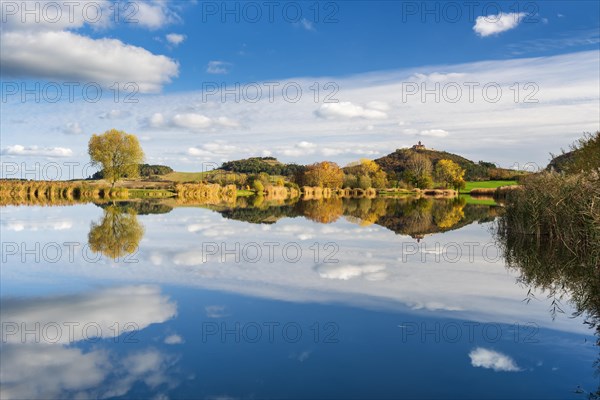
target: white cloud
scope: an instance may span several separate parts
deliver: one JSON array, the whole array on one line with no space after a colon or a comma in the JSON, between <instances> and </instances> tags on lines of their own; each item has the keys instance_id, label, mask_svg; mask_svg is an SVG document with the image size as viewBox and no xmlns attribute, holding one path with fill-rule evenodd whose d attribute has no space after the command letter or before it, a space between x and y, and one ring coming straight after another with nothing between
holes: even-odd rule
<instances>
[{"instance_id":1,"label":"white cloud","mask_svg":"<svg viewBox=\"0 0 600 400\"><path fill-rule=\"evenodd\" d=\"M64 133L69 134L77 135L83 133L83 130L78 122L68 122L62 130Z\"/></svg>"},{"instance_id":2,"label":"white cloud","mask_svg":"<svg viewBox=\"0 0 600 400\"><path fill-rule=\"evenodd\" d=\"M172 125L176 127L184 128L193 130L200 129L204 129L209 127L212 123L211 119L203 115L199 114L189 113L184 114L176 114L172 119Z\"/></svg>"},{"instance_id":3,"label":"white cloud","mask_svg":"<svg viewBox=\"0 0 600 400\"><path fill-rule=\"evenodd\" d=\"M555 52L558 50L567 51L569 50L562 50L571 47L586 47L597 46L600 41L600 36L597 29L592 29L588 30L580 30L562 35L552 37L527 40L523 40L513 43L511 43L506 46L512 55L520 55L551 51Z\"/></svg>"},{"instance_id":4,"label":"white cloud","mask_svg":"<svg viewBox=\"0 0 600 400\"><path fill-rule=\"evenodd\" d=\"M229 316L229 314L227 311L227 307L223 305L211 305L205 307L206 316L209 318L223 318Z\"/></svg>"},{"instance_id":5,"label":"white cloud","mask_svg":"<svg viewBox=\"0 0 600 400\"><path fill-rule=\"evenodd\" d=\"M469 358L470 356L472 366L488 369L492 369L498 372L517 372L521 370L512 358L504 354L491 350L479 347L469 353Z\"/></svg>"},{"instance_id":6,"label":"white cloud","mask_svg":"<svg viewBox=\"0 0 600 400\"><path fill-rule=\"evenodd\" d=\"M308 31L316 31L316 29L313 22L305 18L302 18L300 22L297 25L301 26L304 29Z\"/></svg>"},{"instance_id":7,"label":"white cloud","mask_svg":"<svg viewBox=\"0 0 600 400\"><path fill-rule=\"evenodd\" d=\"M316 143L306 141L302 141L292 146L282 146L275 152L278 154L289 157L300 157L308 155L319 154L323 156L328 157L343 155L349 155L356 156L354 155L372 156L380 153L378 151L373 149L362 147L344 147L346 143L335 144L326 147L320 146Z\"/></svg>"},{"instance_id":8,"label":"white cloud","mask_svg":"<svg viewBox=\"0 0 600 400\"><path fill-rule=\"evenodd\" d=\"M447 137L450 133L446 131L441 129L433 129L429 130L421 130L420 135L424 136L439 137L437 138Z\"/></svg>"},{"instance_id":9,"label":"white cloud","mask_svg":"<svg viewBox=\"0 0 600 400\"><path fill-rule=\"evenodd\" d=\"M303 351L298 357L298 361L302 362L306 361L309 357L311 353L311 351Z\"/></svg>"},{"instance_id":10,"label":"white cloud","mask_svg":"<svg viewBox=\"0 0 600 400\"><path fill-rule=\"evenodd\" d=\"M135 19L140 26L150 29L158 29L168 25L179 21L180 17L172 10L168 6L168 2L160 0L136 2L137 9L130 19Z\"/></svg>"},{"instance_id":11,"label":"white cloud","mask_svg":"<svg viewBox=\"0 0 600 400\"><path fill-rule=\"evenodd\" d=\"M122 110L118 110L114 109L100 115L101 120L102 119L110 119L108 120L122 119L127 117L131 115L131 112Z\"/></svg>"},{"instance_id":12,"label":"white cloud","mask_svg":"<svg viewBox=\"0 0 600 400\"><path fill-rule=\"evenodd\" d=\"M228 74L232 66L232 64L228 62L222 61L209 61L208 65L207 66L206 72L210 74Z\"/></svg>"},{"instance_id":13,"label":"white cloud","mask_svg":"<svg viewBox=\"0 0 600 400\"><path fill-rule=\"evenodd\" d=\"M380 152L376 150L365 148L357 147L353 148L335 147L322 147L318 149L320 154L327 157L343 155L351 155L374 156L380 154Z\"/></svg>"},{"instance_id":14,"label":"white cloud","mask_svg":"<svg viewBox=\"0 0 600 400\"><path fill-rule=\"evenodd\" d=\"M13 220L5 218L1 222L2 227L10 231L20 232L21 231L57 230L67 230L73 228L73 221L69 219L53 220L50 221L46 220L38 221L40 220Z\"/></svg>"},{"instance_id":15,"label":"white cloud","mask_svg":"<svg viewBox=\"0 0 600 400\"><path fill-rule=\"evenodd\" d=\"M151 116L148 120L148 121L147 125L152 128L160 128L164 126L166 122L166 120L163 114L161 113L155 113L151 115Z\"/></svg>"},{"instance_id":16,"label":"white cloud","mask_svg":"<svg viewBox=\"0 0 600 400\"><path fill-rule=\"evenodd\" d=\"M173 345L177 344L181 344L185 342L184 341L183 339L180 335L174 334L167 336L164 341L165 344Z\"/></svg>"},{"instance_id":17,"label":"white cloud","mask_svg":"<svg viewBox=\"0 0 600 400\"><path fill-rule=\"evenodd\" d=\"M131 82L135 83L142 93L161 91L162 86L178 75L178 64L169 58L161 55L155 55L143 48L126 44L116 39L94 39L67 31L47 31L33 32L9 31L2 32L0 48L1 53L0 64L4 75L22 78L30 77L71 81L95 82L104 87Z\"/></svg>"},{"instance_id":18,"label":"white cloud","mask_svg":"<svg viewBox=\"0 0 600 400\"><path fill-rule=\"evenodd\" d=\"M225 127L236 128L240 126L240 124L236 121L226 117L217 117L213 122L217 125L219 125Z\"/></svg>"},{"instance_id":19,"label":"white cloud","mask_svg":"<svg viewBox=\"0 0 600 400\"><path fill-rule=\"evenodd\" d=\"M173 262L175 265L188 266L192 266L199 265L203 264L203 254L201 251L191 250L186 252L180 253L173 257ZM191 155L197 155L195 154L190 154Z\"/></svg>"},{"instance_id":20,"label":"white cloud","mask_svg":"<svg viewBox=\"0 0 600 400\"><path fill-rule=\"evenodd\" d=\"M291 147L281 149L279 152L285 156L296 157L303 155L309 154L313 154L317 149L317 145L314 143L306 141L302 141Z\"/></svg>"},{"instance_id":21,"label":"white cloud","mask_svg":"<svg viewBox=\"0 0 600 400\"><path fill-rule=\"evenodd\" d=\"M476 18L476 22L473 29L479 36L484 37L501 33L517 27L526 15L526 13L501 13L497 15L480 16Z\"/></svg>"},{"instance_id":22,"label":"white cloud","mask_svg":"<svg viewBox=\"0 0 600 400\"><path fill-rule=\"evenodd\" d=\"M220 127L225 128L237 128L241 125L238 122L223 116L212 118L202 114L196 113L180 113L176 114L171 117L167 117L162 113L154 113L146 120L146 124L148 127L157 129L162 128L178 128L190 131L202 131L211 128L215 129Z\"/></svg>"},{"instance_id":23,"label":"white cloud","mask_svg":"<svg viewBox=\"0 0 600 400\"><path fill-rule=\"evenodd\" d=\"M88 26L96 32L112 27L116 23L154 29L179 20L177 14L170 10L168 2L160 0L132 3L125 8L122 3L116 4L106 0L85 0L81 2L57 2L46 0L40 0L30 5L27 14L19 12L3 14L3 28L0 34L0 66L4 76L23 78L38 78L63 81L94 82L109 88L117 82L123 84L130 82L137 83L140 92L156 92L178 74L178 64L165 56L155 55L143 48L127 44L113 38L93 38L73 31ZM119 21L114 21L114 7L120 7Z\"/></svg>"},{"instance_id":24,"label":"white cloud","mask_svg":"<svg viewBox=\"0 0 600 400\"><path fill-rule=\"evenodd\" d=\"M377 281L385 279L387 275L384 271L386 267L383 265L345 265L323 264L316 267L315 268L321 278L340 280L348 280L353 278L362 277L367 280Z\"/></svg>"},{"instance_id":25,"label":"white cloud","mask_svg":"<svg viewBox=\"0 0 600 400\"><path fill-rule=\"evenodd\" d=\"M303 141L297 144L297 146L298 148L303 149L313 149L317 147L317 145L313 143L305 141Z\"/></svg>"},{"instance_id":26,"label":"white cloud","mask_svg":"<svg viewBox=\"0 0 600 400\"><path fill-rule=\"evenodd\" d=\"M414 80L422 82L445 82L449 81L452 82L463 78L467 75L463 73L444 73L434 72L429 74L417 73L412 76L410 80Z\"/></svg>"},{"instance_id":27,"label":"white cloud","mask_svg":"<svg viewBox=\"0 0 600 400\"><path fill-rule=\"evenodd\" d=\"M372 109L353 104L352 102L340 102L336 103L326 103L321 105L320 109L315 112L319 117L326 118L333 118L337 117L348 118L381 119L387 118L387 114L384 112L377 109Z\"/></svg>"},{"instance_id":28,"label":"white cloud","mask_svg":"<svg viewBox=\"0 0 600 400\"><path fill-rule=\"evenodd\" d=\"M390 107L389 103L380 101L371 101L367 103L366 104L366 108L375 110L384 111L389 111L391 107Z\"/></svg>"},{"instance_id":29,"label":"white cloud","mask_svg":"<svg viewBox=\"0 0 600 400\"><path fill-rule=\"evenodd\" d=\"M69 4L65 2L49 0L37 0L26 8L27 13L21 12L20 9L24 3L14 3L2 0L2 26L3 30L39 31L46 30L50 30L59 31L67 29L77 29L83 27L86 23L95 28L104 28L110 25L112 17L115 13L109 8L113 2L106 0L84 0ZM12 5L14 4L16 12L13 13Z\"/></svg>"},{"instance_id":30,"label":"white cloud","mask_svg":"<svg viewBox=\"0 0 600 400\"><path fill-rule=\"evenodd\" d=\"M73 151L69 148L57 147L49 147L43 148L36 146L31 146L13 145L2 149L1 154L3 155L26 156L58 157L69 157L73 155Z\"/></svg>"},{"instance_id":31,"label":"white cloud","mask_svg":"<svg viewBox=\"0 0 600 400\"><path fill-rule=\"evenodd\" d=\"M170 33L165 36L167 41L171 44L175 46L177 46L183 42L186 38L186 36L182 34Z\"/></svg>"},{"instance_id":32,"label":"white cloud","mask_svg":"<svg viewBox=\"0 0 600 400\"><path fill-rule=\"evenodd\" d=\"M238 150L236 146L226 144L225 142L212 142L188 148L187 153L188 155L196 157L202 157L209 158L215 156L227 156L234 153Z\"/></svg>"}]
</instances>

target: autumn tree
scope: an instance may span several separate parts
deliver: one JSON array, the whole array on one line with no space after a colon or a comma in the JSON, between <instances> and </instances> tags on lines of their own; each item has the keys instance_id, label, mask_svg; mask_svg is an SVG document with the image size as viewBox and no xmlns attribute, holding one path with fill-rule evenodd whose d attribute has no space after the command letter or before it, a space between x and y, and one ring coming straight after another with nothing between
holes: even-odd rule
<instances>
[{"instance_id":1,"label":"autumn tree","mask_svg":"<svg viewBox=\"0 0 600 400\"><path fill-rule=\"evenodd\" d=\"M114 129L112 129L102 134L95 134L90 138L88 146L88 152L93 165L101 166L103 171L103 178L111 182L112 187L119 180L125 177L132 178L139 176L139 166L144 160L144 154L142 149L136 136Z\"/></svg>"},{"instance_id":2,"label":"autumn tree","mask_svg":"<svg viewBox=\"0 0 600 400\"><path fill-rule=\"evenodd\" d=\"M311 186L315 186L327 188L338 188L342 186L344 178L344 174L341 168L336 163L328 161L324 161L307 166L306 170L303 174L301 180L301 185Z\"/></svg>"},{"instance_id":3,"label":"autumn tree","mask_svg":"<svg viewBox=\"0 0 600 400\"><path fill-rule=\"evenodd\" d=\"M372 182L371 178L367 175L360 175L358 178L358 186L359 188L364 190L368 189L372 187Z\"/></svg>"},{"instance_id":4,"label":"autumn tree","mask_svg":"<svg viewBox=\"0 0 600 400\"><path fill-rule=\"evenodd\" d=\"M355 185L349 187L359 187L364 188L363 186L368 182L368 187L372 187L378 189L386 188L388 183L387 175L375 161L364 158L358 161L348 164L344 169L347 174L356 178ZM352 179L347 179L347 183L351 183Z\"/></svg>"},{"instance_id":5,"label":"autumn tree","mask_svg":"<svg viewBox=\"0 0 600 400\"><path fill-rule=\"evenodd\" d=\"M344 175L343 186L345 188L353 188L357 187L357 177L353 174L346 174Z\"/></svg>"},{"instance_id":6,"label":"autumn tree","mask_svg":"<svg viewBox=\"0 0 600 400\"><path fill-rule=\"evenodd\" d=\"M424 189L431 188L433 185L432 175L433 167L429 158L419 153L413 153L408 159L406 163L406 169L404 172L404 179L409 183L416 187Z\"/></svg>"},{"instance_id":7,"label":"autumn tree","mask_svg":"<svg viewBox=\"0 0 600 400\"><path fill-rule=\"evenodd\" d=\"M456 163L451 160L445 159L439 161L436 165L435 170L435 176L437 181L445 185L445 187L452 187L456 189L464 188L465 184L464 178L465 170L463 169Z\"/></svg>"}]
</instances>

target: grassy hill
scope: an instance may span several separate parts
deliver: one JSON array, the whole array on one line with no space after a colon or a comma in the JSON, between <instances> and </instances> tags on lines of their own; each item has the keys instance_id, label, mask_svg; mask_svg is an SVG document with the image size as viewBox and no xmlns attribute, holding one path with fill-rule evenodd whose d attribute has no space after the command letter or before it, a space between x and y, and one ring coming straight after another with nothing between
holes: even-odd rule
<instances>
[{"instance_id":1,"label":"grassy hill","mask_svg":"<svg viewBox=\"0 0 600 400\"><path fill-rule=\"evenodd\" d=\"M200 182L206 179L208 172L177 172L176 171L160 176L159 179L162 180L176 182Z\"/></svg>"},{"instance_id":2,"label":"grassy hill","mask_svg":"<svg viewBox=\"0 0 600 400\"><path fill-rule=\"evenodd\" d=\"M404 172L407 167L409 158L413 155L417 153L426 157L430 160L434 167L440 160L445 159L452 160L466 170L465 176L465 180L469 181L482 180L513 180L524 173L517 171L508 169L498 168L492 163L481 161L476 163L459 155L443 151L439 151L428 149L422 149L405 148L398 149L394 152L375 160L388 174L393 173L400 174Z\"/></svg>"},{"instance_id":3,"label":"grassy hill","mask_svg":"<svg viewBox=\"0 0 600 400\"><path fill-rule=\"evenodd\" d=\"M266 173L270 175L292 176L297 172L302 170L306 167L295 164L286 164L279 162L275 157L251 157L253 158L224 162L220 168L222 170L232 172L250 174Z\"/></svg>"}]
</instances>

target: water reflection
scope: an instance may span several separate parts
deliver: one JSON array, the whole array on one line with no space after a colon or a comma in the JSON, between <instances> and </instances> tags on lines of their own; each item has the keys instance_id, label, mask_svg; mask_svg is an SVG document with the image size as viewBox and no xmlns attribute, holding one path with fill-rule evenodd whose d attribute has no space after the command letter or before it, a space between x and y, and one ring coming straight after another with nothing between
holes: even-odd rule
<instances>
[{"instance_id":1,"label":"water reflection","mask_svg":"<svg viewBox=\"0 0 600 400\"><path fill-rule=\"evenodd\" d=\"M176 384L176 380L169 370L178 359L172 354L147 345L136 346L142 331L151 325L163 323L173 318L178 310L176 304L163 294L157 286L137 285L95 290L80 294L31 298L3 298L0 316L2 323L2 362L0 366L1 387L0 397L5 399L92 398L105 398L125 395L136 385L144 384L158 393ZM124 348L117 352L112 348L116 343L125 344Z\"/></svg>"},{"instance_id":2,"label":"water reflection","mask_svg":"<svg viewBox=\"0 0 600 400\"><path fill-rule=\"evenodd\" d=\"M526 300L530 301L536 297L532 295L532 289L543 290L551 300L549 311L554 319L563 312L563 301L567 301L574 306L573 316L583 316L585 324L596 332L596 344L600 347L600 243L595 243L588 240L582 240L577 244L570 246L559 238L529 234L524 234L515 227L512 218L501 218L497 223L496 236L502 247L507 266L520 274L518 281L530 289ZM596 370L596 375L600 378L600 355L594 364ZM595 394L590 394L590 398L600 398L600 383Z\"/></svg>"},{"instance_id":3,"label":"water reflection","mask_svg":"<svg viewBox=\"0 0 600 400\"><path fill-rule=\"evenodd\" d=\"M464 198L443 199L423 198L406 198L394 199L377 197L379 198L333 198L317 200L302 200L294 202L274 202L262 201L258 207L253 199L243 199L237 203L235 207L211 207L227 218L251 223L272 224L282 218L302 216L312 221L325 224L334 222L343 216L349 221L362 226L376 224L389 229L398 234L409 235L420 240L424 235L442 232L462 227L476 221L485 222L492 221L500 212L501 208L494 206L467 204Z\"/></svg>"},{"instance_id":4,"label":"water reflection","mask_svg":"<svg viewBox=\"0 0 600 400\"><path fill-rule=\"evenodd\" d=\"M48 345L10 339L3 345L2 366L16 366L14 370L2 369L2 398L69 397L106 397L123 395L140 398L163 393L180 382L173 374L178 368L199 378L179 385L168 394L177 399L213 395L280 397L293 393L300 397L444 397L567 397L580 382L590 389L590 364L596 355L580 319L548 318L549 301L532 288L541 301L521 302L527 290L514 283L524 265L506 270L502 255L481 252L481 246L492 241L489 222L501 214L501 208L466 203L461 199L341 199L298 201L246 198L231 204L177 207L176 201L144 202L133 201L59 208L7 208L0 226L5 241L24 242L30 250L34 241L72 242L95 237L94 232L110 231L113 238L93 248L107 250L111 259L120 240L128 242L129 225L134 226L138 262L111 269L113 260L93 262L77 253L74 262L65 256L55 263L36 263L17 252L2 267L3 296L2 321L23 321L28 324L58 322L100 323L99 343L87 344L80 333ZM273 322L299 322L305 332L302 343L237 342L215 334L211 342L202 342L202 323L233 329L239 321L247 327ZM333 320L339 327L339 344L316 346L312 334L315 321L323 325ZM442 341L446 332L422 337L420 329L459 323L463 329L460 343ZM260 262L251 262L242 251L229 255L238 243L240 248L256 242L264 252ZM140 344L120 347L128 321L138 324ZM300 246L304 254L297 263L283 257L282 247L291 243ZM75 288L86 294L31 298L30 292L69 291ZM537 328L536 344L524 341L532 331L522 330L517 343L514 329L516 325ZM510 242L515 258L544 257L543 246L531 255ZM434 374L441 390L436 396L420 391ZM535 283L546 278L542 264L532 266L534 279L522 282ZM332 241L339 246L332 263L323 261L329 254L324 245ZM597 285L581 294L597 303ZM568 280L571 272L553 264L557 276ZM120 282L121 288L98 290L96 285ZM272 261L263 242L277 243ZM346 380L348 385L332 385L322 376ZM113 343L115 321L121 324L117 343ZM574 290L595 276L572 282ZM488 338L499 326L501 334L497 341ZM479 244L472 258L467 252L473 242ZM475 340L470 339L468 326L476 326ZM415 376L421 380L399 380L398 376ZM183 349L180 359L170 351ZM348 368L341 368L339 360L347 360ZM96 220L90 233L89 219ZM457 262L454 252L463 251Z\"/></svg>"},{"instance_id":5,"label":"water reflection","mask_svg":"<svg viewBox=\"0 0 600 400\"><path fill-rule=\"evenodd\" d=\"M331 198L315 200L286 199L276 200L266 200L262 195L238 199L235 205L201 206L219 212L224 218L258 224L272 224L283 218L304 217L309 220L322 224L332 223L343 217L348 221L361 226L376 224L391 230L398 234L409 235L414 238L421 239L426 235L456 229L476 221L485 222L492 221L499 213L501 208L494 206L467 204L464 198L441 199L425 198L403 198L399 199L381 198ZM89 236L89 243L92 249L111 258L116 258L134 252L145 231L137 220L136 215L162 214L171 212L176 205L168 200L161 202L122 202L98 205L104 209L104 215L100 223L93 223Z\"/></svg>"},{"instance_id":6,"label":"water reflection","mask_svg":"<svg viewBox=\"0 0 600 400\"><path fill-rule=\"evenodd\" d=\"M138 222L136 210L131 207L124 207L114 204L104 206L104 214L100 222L92 222L88 238L88 242L92 251L102 254L109 258L117 259L132 253L137 249L140 241L144 233L144 227Z\"/></svg>"}]
</instances>

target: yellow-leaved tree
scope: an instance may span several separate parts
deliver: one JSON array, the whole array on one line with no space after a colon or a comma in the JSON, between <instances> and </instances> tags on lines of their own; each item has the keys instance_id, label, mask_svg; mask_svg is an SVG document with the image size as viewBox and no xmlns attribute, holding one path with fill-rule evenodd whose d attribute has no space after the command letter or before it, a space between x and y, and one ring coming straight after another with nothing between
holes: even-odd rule
<instances>
[{"instance_id":1,"label":"yellow-leaved tree","mask_svg":"<svg viewBox=\"0 0 600 400\"><path fill-rule=\"evenodd\" d=\"M134 178L139 176L139 164L143 163L144 159L144 153L136 136L116 129L112 129L102 134L94 134L90 139L88 146L88 151L93 165L101 165L103 172L103 178L111 182L112 187L119 180L125 177Z\"/></svg>"},{"instance_id":2,"label":"yellow-leaved tree","mask_svg":"<svg viewBox=\"0 0 600 400\"><path fill-rule=\"evenodd\" d=\"M336 163L328 161L323 161L323 162L312 164L307 167L301 180L301 184L308 186L315 186L327 188L338 188L342 186L344 177L344 174L342 170Z\"/></svg>"},{"instance_id":3,"label":"yellow-leaved tree","mask_svg":"<svg viewBox=\"0 0 600 400\"><path fill-rule=\"evenodd\" d=\"M442 159L436 164L435 169L435 174L436 180L443 184L447 187L452 187L456 189L463 188L466 184L464 180L465 170L461 168L458 164L451 160L446 159Z\"/></svg>"}]
</instances>

